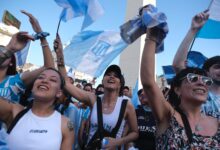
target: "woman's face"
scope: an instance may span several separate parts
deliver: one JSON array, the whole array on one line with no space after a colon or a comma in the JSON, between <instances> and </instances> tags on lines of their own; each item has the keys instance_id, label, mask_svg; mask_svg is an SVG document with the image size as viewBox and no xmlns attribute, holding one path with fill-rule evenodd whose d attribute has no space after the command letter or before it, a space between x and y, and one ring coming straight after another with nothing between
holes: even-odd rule
<instances>
[{"instance_id":1,"label":"woman's face","mask_svg":"<svg viewBox=\"0 0 220 150\"><path fill-rule=\"evenodd\" d=\"M192 73L188 73L186 77L183 78L181 85L176 91L177 95L179 95L181 98L181 100L191 100L196 102L202 103L206 101L208 92L208 88L212 83L212 82L211 78Z\"/></svg>"},{"instance_id":2,"label":"woman's face","mask_svg":"<svg viewBox=\"0 0 220 150\"><path fill-rule=\"evenodd\" d=\"M220 64L216 64L212 65L209 69L208 75L214 80L216 81L220 81Z\"/></svg>"},{"instance_id":3,"label":"woman's face","mask_svg":"<svg viewBox=\"0 0 220 150\"><path fill-rule=\"evenodd\" d=\"M120 80L118 76L117 77L116 73L112 72L107 73L104 77L102 82L103 82L104 89L114 90L118 90L119 92L121 85Z\"/></svg>"},{"instance_id":4,"label":"woman's face","mask_svg":"<svg viewBox=\"0 0 220 150\"><path fill-rule=\"evenodd\" d=\"M56 71L52 70L46 70L42 72L35 81L33 86L32 93L33 91L33 96L37 99L45 99L54 100L62 95L62 91L60 85L61 87L61 80L59 75Z\"/></svg>"}]
</instances>

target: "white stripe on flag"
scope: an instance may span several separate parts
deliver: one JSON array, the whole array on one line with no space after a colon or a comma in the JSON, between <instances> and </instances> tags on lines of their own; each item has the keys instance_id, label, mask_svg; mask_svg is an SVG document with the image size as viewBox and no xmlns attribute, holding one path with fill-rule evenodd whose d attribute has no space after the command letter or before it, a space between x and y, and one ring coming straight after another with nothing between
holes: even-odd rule
<instances>
[{"instance_id":1,"label":"white stripe on flag","mask_svg":"<svg viewBox=\"0 0 220 150\"><path fill-rule=\"evenodd\" d=\"M70 66L75 69L79 71L90 75L96 77L100 76L102 73L106 68L113 60L116 57L127 47L127 44L122 40L119 32L109 31L84 31L75 36L71 42L64 50L64 56L66 60L66 65Z\"/></svg>"},{"instance_id":2,"label":"white stripe on flag","mask_svg":"<svg viewBox=\"0 0 220 150\"><path fill-rule=\"evenodd\" d=\"M210 16L209 18L205 24L199 32L197 36L197 37L201 38L214 39L220 39L220 0L213 0L213 1L210 7L209 14L210 12Z\"/></svg>"}]
</instances>

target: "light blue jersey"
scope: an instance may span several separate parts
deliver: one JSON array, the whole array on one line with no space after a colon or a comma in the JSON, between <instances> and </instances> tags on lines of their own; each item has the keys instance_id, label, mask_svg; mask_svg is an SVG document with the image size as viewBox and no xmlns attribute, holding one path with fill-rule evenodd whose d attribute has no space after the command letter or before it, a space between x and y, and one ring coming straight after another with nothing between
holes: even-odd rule
<instances>
[{"instance_id":1,"label":"light blue jersey","mask_svg":"<svg viewBox=\"0 0 220 150\"><path fill-rule=\"evenodd\" d=\"M10 101L18 103L22 94L23 94L25 90L25 86L23 82L20 77L21 77L21 74L15 74L17 75L7 76L0 84L0 97L2 97ZM6 137L7 135L5 129L0 127L0 150L7 150L8 148L6 142ZM2 123L1 121L0 124Z\"/></svg>"},{"instance_id":2,"label":"light blue jersey","mask_svg":"<svg viewBox=\"0 0 220 150\"><path fill-rule=\"evenodd\" d=\"M0 97L2 97L11 101L18 103L20 99L21 94L23 94L25 90L25 86L23 82L20 77L21 77L21 74L16 74L18 75L9 76L5 77L7 78L3 80L0 84Z\"/></svg>"},{"instance_id":3,"label":"light blue jersey","mask_svg":"<svg viewBox=\"0 0 220 150\"><path fill-rule=\"evenodd\" d=\"M209 91L208 96L206 103L202 105L202 110L206 115L214 117L220 120L220 95L217 95L211 92L210 93Z\"/></svg>"}]
</instances>

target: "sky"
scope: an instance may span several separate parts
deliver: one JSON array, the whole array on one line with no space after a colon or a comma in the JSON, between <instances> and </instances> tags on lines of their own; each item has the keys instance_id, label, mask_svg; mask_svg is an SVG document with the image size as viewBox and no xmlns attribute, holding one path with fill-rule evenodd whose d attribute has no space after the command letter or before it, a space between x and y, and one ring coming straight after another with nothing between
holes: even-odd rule
<instances>
[{"instance_id":1,"label":"sky","mask_svg":"<svg viewBox=\"0 0 220 150\"><path fill-rule=\"evenodd\" d=\"M190 26L192 17L196 14L207 9L211 0L168 0L157 0L156 4L159 10L167 15L168 20L169 32L165 40L165 49L163 53L157 54L157 61L156 70L158 75L161 75L163 72L161 66L166 65L171 65L174 56L177 49L188 30ZM60 14L63 9L55 3L54 0L0 0L0 17L2 18L4 10L7 10L13 14L17 18L21 21L20 31L27 31L31 34L34 33L28 19L24 14L20 13L20 10L25 10L33 14L39 21L43 30L50 33L50 35L47 39L52 49ZM105 12L103 16L85 30L114 30L119 31L119 26L123 24L126 21L124 19L126 11L126 0L99 0L99 1L103 7ZM80 30L83 21L83 17L79 17L71 20L67 22L61 22L59 33L64 44L71 40L73 36L77 34ZM208 57L219 54L219 40L196 39L193 46L192 50L200 51L201 52ZM38 65L42 65L43 61L43 58L39 41L35 41L37 42L32 43L30 49L27 62L29 62ZM118 58L116 58L113 63L117 63Z\"/></svg>"}]
</instances>

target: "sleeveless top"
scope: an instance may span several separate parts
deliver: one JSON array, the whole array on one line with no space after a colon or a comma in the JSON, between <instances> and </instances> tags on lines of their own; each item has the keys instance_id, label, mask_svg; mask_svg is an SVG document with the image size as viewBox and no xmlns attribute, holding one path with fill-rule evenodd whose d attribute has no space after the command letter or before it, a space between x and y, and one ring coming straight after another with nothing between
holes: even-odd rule
<instances>
[{"instance_id":1,"label":"sleeveless top","mask_svg":"<svg viewBox=\"0 0 220 150\"><path fill-rule=\"evenodd\" d=\"M62 138L61 123L61 114L56 111L54 111L54 113L48 117L39 117L32 113L31 108L17 123L14 127L11 132L8 136L7 138L8 146L10 150L60 150Z\"/></svg>"},{"instance_id":2,"label":"sleeveless top","mask_svg":"<svg viewBox=\"0 0 220 150\"><path fill-rule=\"evenodd\" d=\"M178 149L185 150L189 150L193 149L198 150L220 150L220 127L218 127L218 129L215 135L213 136L204 136L193 133L192 142L193 143L189 144L186 133L184 128L179 124L174 116L172 116L169 127L166 130L163 134L156 137L156 148L159 150L165 149L170 150L180 150Z\"/></svg>"},{"instance_id":3,"label":"sleeveless top","mask_svg":"<svg viewBox=\"0 0 220 150\"><path fill-rule=\"evenodd\" d=\"M120 109L121 111L121 106L123 99L123 97L118 97L118 98L113 111L109 114L104 114L103 112L103 127L106 131L111 132L114 128L116 125L119 117ZM98 128L97 110L97 102L95 102L95 103L92 110L91 114L90 123L90 129L88 139L89 142L97 130ZM125 123L125 119L123 117L123 119L117 134L116 133L116 138L121 138L124 130Z\"/></svg>"}]
</instances>

